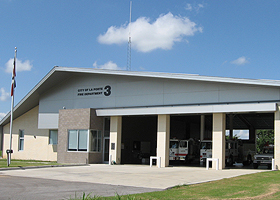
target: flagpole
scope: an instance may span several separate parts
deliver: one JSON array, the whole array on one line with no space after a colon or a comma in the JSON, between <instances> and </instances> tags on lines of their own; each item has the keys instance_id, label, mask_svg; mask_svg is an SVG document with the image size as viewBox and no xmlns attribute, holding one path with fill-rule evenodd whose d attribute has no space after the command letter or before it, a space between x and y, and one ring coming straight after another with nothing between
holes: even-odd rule
<instances>
[{"instance_id":1,"label":"flagpole","mask_svg":"<svg viewBox=\"0 0 280 200\"><path fill-rule=\"evenodd\" d=\"M12 74L12 78L11 93L11 107L10 124L10 139L9 150L7 150L7 165L9 166L11 163L11 154L13 153L12 146L12 135L13 121L13 117L14 101L14 92L15 84L16 68L16 59L17 49L15 46L15 52L13 68Z\"/></svg>"}]
</instances>

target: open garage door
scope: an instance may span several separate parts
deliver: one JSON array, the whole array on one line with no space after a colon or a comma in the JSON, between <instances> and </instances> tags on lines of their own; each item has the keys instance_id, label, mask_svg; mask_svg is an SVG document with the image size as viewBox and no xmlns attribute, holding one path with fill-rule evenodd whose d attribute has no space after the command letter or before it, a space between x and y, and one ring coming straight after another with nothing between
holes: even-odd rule
<instances>
[{"instance_id":1,"label":"open garage door","mask_svg":"<svg viewBox=\"0 0 280 200\"><path fill-rule=\"evenodd\" d=\"M156 156L157 134L157 116L124 116L122 119L122 139L121 162L123 164L149 164L149 160L150 156Z\"/></svg>"},{"instance_id":2,"label":"open garage door","mask_svg":"<svg viewBox=\"0 0 280 200\"><path fill-rule=\"evenodd\" d=\"M157 116L123 116L122 121L122 135L121 156L122 164L149 164L149 156L156 156L157 142ZM234 113L226 115L226 125L227 139L235 139L230 137L230 132L241 131L247 134L245 139L244 135L239 138L239 142L236 144L229 141L225 146L227 167L232 167L235 162L243 163L249 158L253 160L254 152L256 152L256 130L263 130L274 129L274 113ZM196 115L171 115L170 120L170 141L175 140L183 140L182 147L188 147L188 156L191 152L193 154L190 160L179 159L179 162L173 162L174 159L169 158L170 162L170 165L180 165L201 166L201 159L202 141L207 140L212 141L213 114L202 115L198 114ZM192 147L187 145L185 141L186 141L192 140L192 144L197 145ZM234 159L229 162L230 155L234 156ZM249 149L251 152L251 156L247 156ZM248 164L253 168L252 162ZM178 151L177 155L184 154L179 152ZM235 154L231 154L234 149Z\"/></svg>"},{"instance_id":3,"label":"open garage door","mask_svg":"<svg viewBox=\"0 0 280 200\"><path fill-rule=\"evenodd\" d=\"M226 143L225 147L226 165L228 167L235 167L235 162L240 163L246 167L253 168L253 164L254 156L257 152L257 133L261 130L274 130L274 113L234 113L226 115ZM180 155L175 158L170 157L170 165L178 165L205 166L205 159L212 156L212 144L207 145L212 142L212 133L213 119L212 114L209 115L175 115L171 116L170 133L170 139L174 147L177 140L184 140L182 141L193 139L200 142L198 154L190 163L179 157L185 156L180 151L178 147L180 144L178 141L176 152L172 154ZM201 157L205 156L204 163ZM169 148L172 149L172 144Z\"/></svg>"},{"instance_id":4,"label":"open garage door","mask_svg":"<svg viewBox=\"0 0 280 200\"><path fill-rule=\"evenodd\" d=\"M172 115L170 122L170 152L169 161L170 165L183 165L200 166L200 148L201 144L200 143L201 132L202 126L201 128L202 115ZM203 135L205 139L211 140L212 136L212 115L203 115L203 129L204 135Z\"/></svg>"},{"instance_id":5,"label":"open garage door","mask_svg":"<svg viewBox=\"0 0 280 200\"><path fill-rule=\"evenodd\" d=\"M267 139L267 141L262 141L262 132L274 132L274 113L237 113L235 114L228 114L226 120L227 137L226 150L226 166L230 168L231 167L235 167L235 162L237 166L238 165L242 165L249 168L257 168L263 162L262 159L270 159L270 160L264 162L270 162L267 166L271 166L271 160L269 156L273 157L273 155L265 156L267 155L262 156L260 155L268 146L273 149L274 138Z\"/></svg>"}]
</instances>

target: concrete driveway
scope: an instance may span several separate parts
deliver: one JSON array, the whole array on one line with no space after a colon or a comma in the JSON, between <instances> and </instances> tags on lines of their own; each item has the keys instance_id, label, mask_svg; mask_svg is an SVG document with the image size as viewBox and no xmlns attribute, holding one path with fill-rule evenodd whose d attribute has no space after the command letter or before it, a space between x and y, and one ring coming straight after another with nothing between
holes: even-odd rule
<instances>
[{"instance_id":1,"label":"concrete driveway","mask_svg":"<svg viewBox=\"0 0 280 200\"><path fill-rule=\"evenodd\" d=\"M263 169L256 170L250 169L241 169L209 170L199 167L170 167L164 168L150 167L146 165L115 165L95 164L95 165L63 167L37 168L30 169L4 170L0 171L0 199L4 197L12 199L19 199L12 191L16 191L15 188L28 194L36 192L38 199L64 199L69 199L70 196L75 197L75 191L78 196L84 192L88 193L92 192L92 195L105 196L112 196L116 193L121 195L163 190L177 185L190 184L194 184L238 176L247 174L268 171ZM9 188L11 188L11 193L7 196ZM23 184L18 184L21 179ZM9 185L5 187L5 182ZM20 199L29 199L28 197ZM44 195L40 197L40 193Z\"/></svg>"}]
</instances>

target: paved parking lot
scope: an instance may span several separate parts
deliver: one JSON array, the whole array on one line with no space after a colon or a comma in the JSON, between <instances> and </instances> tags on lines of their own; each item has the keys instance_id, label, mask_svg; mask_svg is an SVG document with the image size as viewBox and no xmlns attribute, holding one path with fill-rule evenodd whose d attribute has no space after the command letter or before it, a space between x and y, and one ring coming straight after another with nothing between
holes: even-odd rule
<instances>
[{"instance_id":1,"label":"paved parking lot","mask_svg":"<svg viewBox=\"0 0 280 200\"><path fill-rule=\"evenodd\" d=\"M37 168L31 169L5 170L0 171L0 199L68 199L75 196L75 192L79 196L84 192L88 193L92 192L92 195L105 196L112 196L117 193L121 195L163 190L177 185L188 184L192 184L233 177L237 176L265 171L264 169L255 170L251 169L241 169L209 170L199 167L170 167L164 168L150 167L147 165L113 165L97 164L95 165L64 167Z\"/></svg>"},{"instance_id":2,"label":"paved parking lot","mask_svg":"<svg viewBox=\"0 0 280 200\"><path fill-rule=\"evenodd\" d=\"M116 194L122 195L127 194L143 193L146 192L159 191L157 190L148 188L136 187L117 185L103 184L82 182L76 181L65 181L48 179L36 178L24 177L12 176L0 175L0 200L6 200L8 199L13 200L17 200L21 199L28 200L34 199L43 200L50 200L63 199L67 200L76 196L81 197L83 193L90 194L98 196L113 196Z\"/></svg>"}]
</instances>

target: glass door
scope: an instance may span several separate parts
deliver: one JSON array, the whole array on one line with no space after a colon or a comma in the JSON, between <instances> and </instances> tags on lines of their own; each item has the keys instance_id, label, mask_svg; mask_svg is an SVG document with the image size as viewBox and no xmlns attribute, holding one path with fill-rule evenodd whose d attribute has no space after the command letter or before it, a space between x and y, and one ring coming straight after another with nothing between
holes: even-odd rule
<instances>
[{"instance_id":1,"label":"glass door","mask_svg":"<svg viewBox=\"0 0 280 200\"><path fill-rule=\"evenodd\" d=\"M103 148L104 146L103 153L104 151L103 158L103 162L105 163L109 163L109 151L110 137L104 137L104 140L103 145L104 143Z\"/></svg>"}]
</instances>

